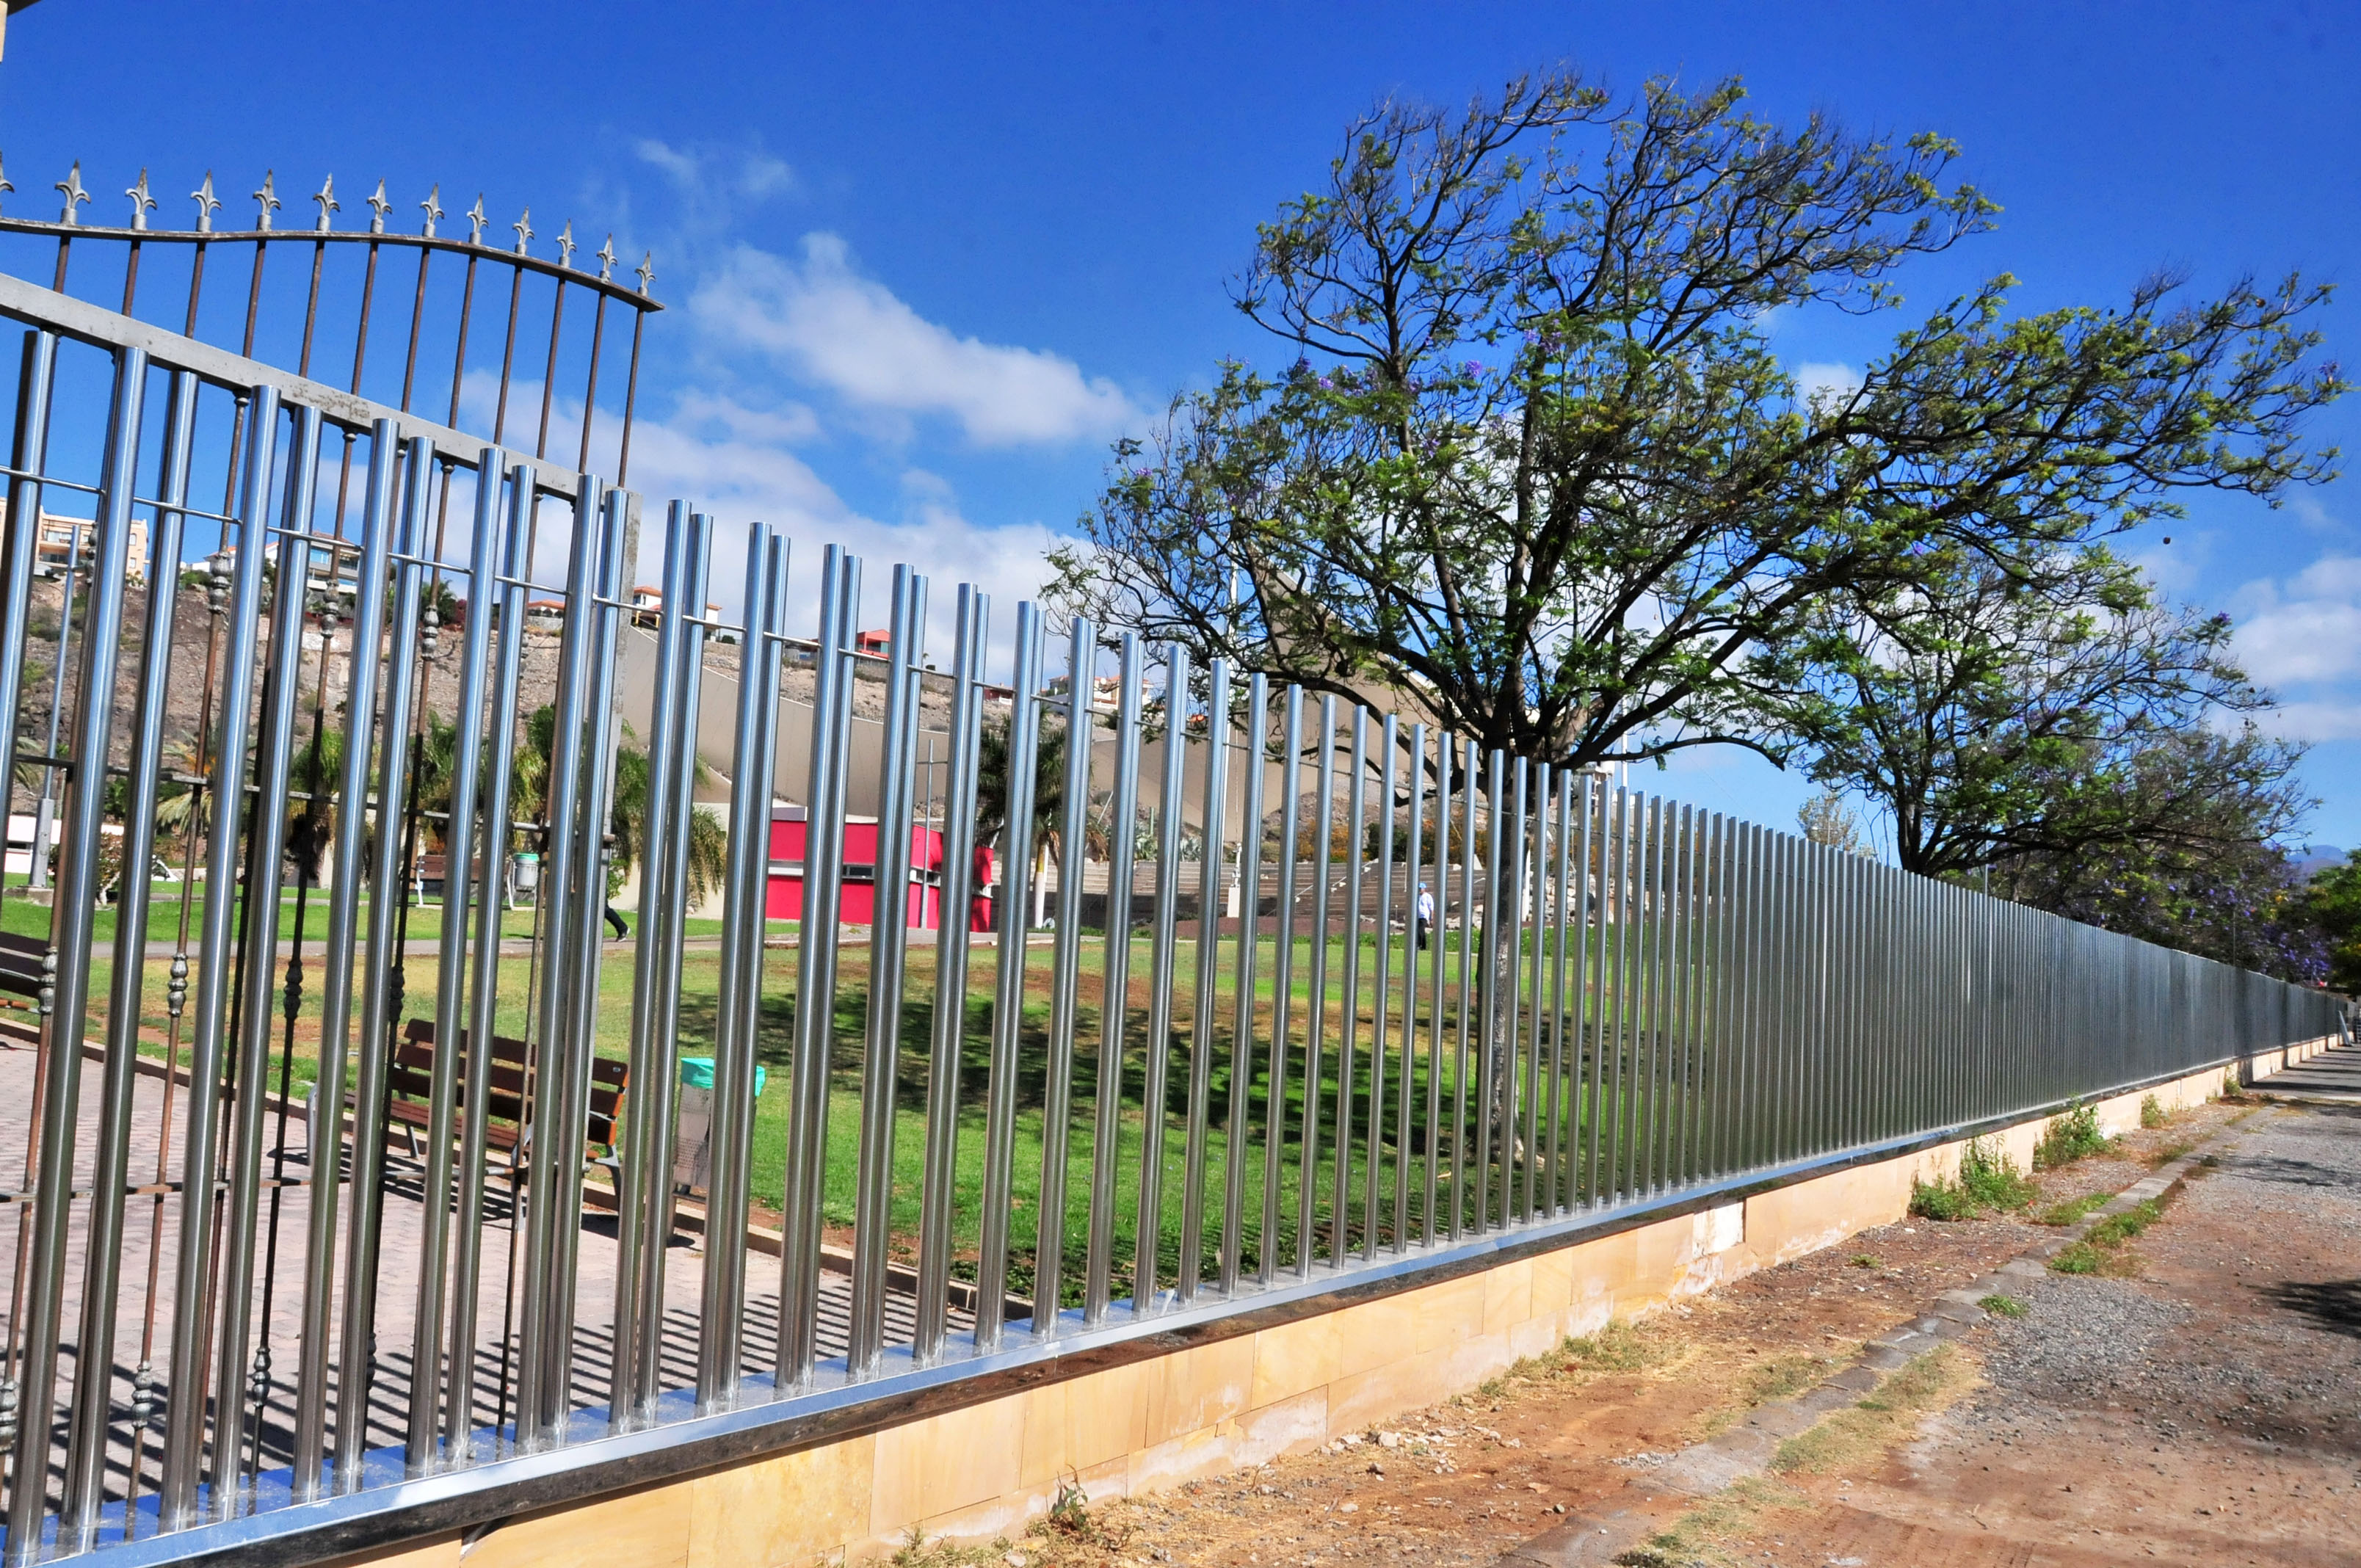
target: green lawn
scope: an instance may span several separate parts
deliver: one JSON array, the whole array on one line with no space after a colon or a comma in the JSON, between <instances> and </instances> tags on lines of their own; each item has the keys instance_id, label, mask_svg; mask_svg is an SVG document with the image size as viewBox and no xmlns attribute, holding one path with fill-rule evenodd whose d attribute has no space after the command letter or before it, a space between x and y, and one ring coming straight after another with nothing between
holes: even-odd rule
<instances>
[{"instance_id":1,"label":"green lawn","mask_svg":"<svg viewBox=\"0 0 2361 1568\"><path fill-rule=\"evenodd\" d=\"M1478 1109L1471 1035L1464 1127L1454 1139L1454 1113L1463 1103L1456 1054L1460 955L1446 944L1444 1049L1439 1063L1429 1059L1430 971L1422 960L1415 1047L1408 1058L1412 1112L1407 1129L1394 1121L1401 1071L1401 938L1391 940L1385 1097L1377 1151L1379 1241L1390 1240L1395 1171L1408 1165L1411 1233L1422 1233L1430 1160L1439 1194L1437 1227L1452 1223L1454 1142L1472 1157ZM1312 943L1293 944L1288 1080L1274 1130L1267 1072L1277 946L1268 937L1257 941L1254 1025L1244 1127L1238 1132L1244 1201L1239 1248L1249 1274L1259 1266L1267 1150L1278 1141L1279 1224L1268 1249L1277 1268L1295 1262L1304 1132L1304 1069ZM1050 949L1028 948L1011 1216L1015 1291L1030 1291L1038 1223L1049 1040ZM896 1254L910 1255L918 1232L935 950L913 946L902 1013L893 1156L893 1228ZM843 949L835 1010L823 1214L832 1227L852 1221L870 951L861 941ZM1061 1299L1079 1303L1087 1240L1105 943L1085 934L1074 1052ZM784 1195L796 954L774 948L766 958L758 1055L769 1071L752 1132L752 1185L760 1220L774 1223ZM1643 1009L1637 1027L1605 1064L1609 1087L1593 1102L1587 1086L1561 1096L1559 1141L1569 1150L1596 1121L1615 1124L1700 1103L1680 1080L1703 1050L1655 1054ZM1150 943L1133 940L1115 1150L1115 1295L1128 1294L1143 1153L1152 1113L1145 1103ZM955 1175L956 1254L970 1273L983 1204L983 1115L995 952L979 948L971 965L960 1072ZM1170 1285L1180 1243L1196 943L1185 938L1176 948L1176 1014L1161 1103L1163 1194L1154 1229L1160 1280ZM1206 1213L1201 1265L1207 1278L1216 1270L1227 1168L1236 940L1220 943L1205 1150ZM1320 1152L1312 1179L1315 1252L1325 1255L1337 1188L1334 1145L1345 943L1327 944L1323 1047L1312 1131ZM1348 1246L1361 1245L1370 1079L1369 1021L1378 942L1365 937L1345 1187ZM270 1082L301 1096L315 1074L321 954L309 943L292 1039L275 992ZM684 956L678 1053L712 1054L719 953L692 948ZM604 946L595 1047L602 1056L627 1055L634 957L630 948ZM522 1035L538 975L529 959L500 960L500 1030ZM402 1016L432 1016L436 976L432 958L412 957L403 967ZM155 1041L164 1037L167 963L146 964L142 1025ZM1445 1122L1435 1149L1426 1148L1423 1111L1432 1082ZM108 965L94 965L92 1036L102 1030ZM1463 1171L1459 1208L1472 1219L1477 1173ZM410 910L411 936L432 935L432 906ZM282 930L292 929L292 899L282 911ZM1546 1124L1531 1157L1546 1153ZM1569 974L1568 1008L1580 983Z\"/></svg>"}]
</instances>

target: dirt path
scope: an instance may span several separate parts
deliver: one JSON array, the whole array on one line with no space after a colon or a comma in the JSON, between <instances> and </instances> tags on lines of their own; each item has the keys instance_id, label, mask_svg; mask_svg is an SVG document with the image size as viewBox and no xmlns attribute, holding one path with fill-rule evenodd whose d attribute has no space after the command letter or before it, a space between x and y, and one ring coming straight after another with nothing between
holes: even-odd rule
<instances>
[{"instance_id":1,"label":"dirt path","mask_svg":"<svg viewBox=\"0 0 2361 1568\"><path fill-rule=\"evenodd\" d=\"M2156 1224L2120 1252L2104 1276L2041 1277L2024 1289L2025 1318L1989 1323L1962 1343L1980 1368L1981 1385L1927 1420L1918 1439L1853 1472L1801 1477L1733 1529L1698 1533L1708 1552L1664 1555L1664 1562L2036 1563L2349 1564L2361 1560L2361 1112L2304 1106L2259 1115Z\"/></svg>"},{"instance_id":2,"label":"dirt path","mask_svg":"<svg viewBox=\"0 0 2361 1568\"><path fill-rule=\"evenodd\" d=\"M1487 1563L1574 1516L1635 1508L1673 1528L1694 1499L1650 1487L1650 1475L1668 1453L1722 1431L1755 1408L1816 1384L1856 1358L1866 1342L1919 1316L1934 1299L2055 1235L2032 1217L2083 1192L2116 1192L2253 1108L2212 1105L2124 1140L2107 1153L2041 1176L2041 1196L2026 1212L1954 1223L1906 1221L1565 1348L1470 1395L1320 1451L1158 1497L1081 1500L1020 1540L960 1549L917 1545L901 1562L1040 1568L1128 1563L1214 1564L1247 1568L1339 1563ZM1876 1486L1908 1495L1909 1476L1883 1461L1931 1415L1947 1423L1931 1441L1980 1442L2030 1477L2055 1461L2028 1446L2046 1429L2015 1392L2003 1400L1977 1385L2003 1358L1988 1328L1883 1392L1890 1410L1867 1412L1814 1451L1826 1472L1769 1482L1721 1505L1714 1532L1690 1529L1697 1546L1637 1562L1730 1563L2124 1562L2120 1550L2065 1556L2015 1557L1950 1557L1910 1544L1917 1530L1949 1541L1949 1528L1905 1511L1870 1516L1890 1536L1855 1541L1853 1495ZM2046 1298L2012 1334L2074 1314L2048 1302L2047 1280L2026 1289ZM2161 1224L2132 1245L2138 1256L2161 1260L2170 1232ZM2135 1281L2058 1279L2062 1291L2134 1288ZM1970 1414L1990 1397L1999 1415L1971 1431ZM2136 1480L2129 1449L2117 1442L2122 1464L2103 1472ZM2199 1185L2229 1191L2226 1171ZM2272 1278L2330 1278L2297 1268ZM1930 1494L1927 1519L1945 1517ZM2327 1480L2305 1479L2305 1498Z\"/></svg>"}]
</instances>

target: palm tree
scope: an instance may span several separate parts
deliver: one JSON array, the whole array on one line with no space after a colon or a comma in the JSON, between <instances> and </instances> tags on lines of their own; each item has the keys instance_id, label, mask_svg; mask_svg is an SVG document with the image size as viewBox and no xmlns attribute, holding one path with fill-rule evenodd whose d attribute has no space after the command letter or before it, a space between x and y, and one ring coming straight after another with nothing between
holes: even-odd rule
<instances>
[{"instance_id":1,"label":"palm tree","mask_svg":"<svg viewBox=\"0 0 2361 1568\"><path fill-rule=\"evenodd\" d=\"M609 825L613 850L609 863L609 896L645 859L650 764L645 751L631 742L637 738L626 725L626 740L618 746ZM722 825L712 814L690 808L685 826L687 852L686 902L692 906L702 903L721 885L727 861L728 836ZM555 708L545 704L527 717L525 744L515 759L515 789L520 804L529 803L534 818L545 819L555 732ZM710 777L701 762L695 763L694 779L701 784Z\"/></svg>"}]
</instances>

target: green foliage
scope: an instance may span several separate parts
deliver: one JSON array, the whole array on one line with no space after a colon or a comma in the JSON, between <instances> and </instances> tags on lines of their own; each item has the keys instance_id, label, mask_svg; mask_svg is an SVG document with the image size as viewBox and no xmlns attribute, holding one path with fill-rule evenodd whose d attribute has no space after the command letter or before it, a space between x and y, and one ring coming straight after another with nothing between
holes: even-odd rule
<instances>
[{"instance_id":1,"label":"green foliage","mask_svg":"<svg viewBox=\"0 0 2361 1568\"><path fill-rule=\"evenodd\" d=\"M2037 1216L2037 1223L2047 1226L2062 1227L2077 1224L2110 1201L2110 1195L2103 1192L2095 1192L2053 1204Z\"/></svg>"},{"instance_id":2,"label":"green foliage","mask_svg":"<svg viewBox=\"0 0 2361 1568\"><path fill-rule=\"evenodd\" d=\"M2161 1217L2161 1207L2155 1200L2147 1200L2129 1210L2109 1216L2093 1227L2085 1239L2099 1246L2112 1248L2141 1234Z\"/></svg>"},{"instance_id":3,"label":"green foliage","mask_svg":"<svg viewBox=\"0 0 2361 1568\"><path fill-rule=\"evenodd\" d=\"M1052 1529L1075 1540L1086 1541L1097 1539L1098 1532L1088 1510L1089 1498L1078 1480L1059 1482L1056 1498L1047 1513L1047 1522Z\"/></svg>"},{"instance_id":4,"label":"green foliage","mask_svg":"<svg viewBox=\"0 0 2361 1568\"><path fill-rule=\"evenodd\" d=\"M1920 1217L1943 1222L1971 1220L1992 1211L2011 1212L2026 1208L2037 1194L2037 1190L2001 1148L1980 1138L1971 1141L1962 1154L1959 1177L1932 1183L1915 1181L1909 1212Z\"/></svg>"},{"instance_id":5,"label":"green foliage","mask_svg":"<svg viewBox=\"0 0 2361 1568\"><path fill-rule=\"evenodd\" d=\"M2086 1241L2078 1241L2062 1249L2048 1260L2048 1266L2052 1271L2067 1275L2095 1275L2101 1272L2106 1260L2103 1254Z\"/></svg>"},{"instance_id":6,"label":"green foliage","mask_svg":"<svg viewBox=\"0 0 2361 1568\"><path fill-rule=\"evenodd\" d=\"M1930 1183L1921 1179L1914 1182L1908 1211L1915 1217L1946 1223L1968 1220L1976 1217L1976 1208L1960 1185L1953 1180L1940 1180Z\"/></svg>"},{"instance_id":7,"label":"green foliage","mask_svg":"<svg viewBox=\"0 0 2361 1568\"><path fill-rule=\"evenodd\" d=\"M2226 736L2207 726L2209 717L2259 709L2269 702L2230 659L2230 620L2159 602L2139 570L2093 543L2028 564L1949 547L1928 553L1914 579L1830 594L1814 608L1807 633L1755 662L1765 681L1795 693L1777 705L1781 724L1806 744L1812 777L1878 802L1891 822L1898 863L1927 874L1956 876L2001 864L2078 866L2101 850L2117 856L2177 851L2206 857L2269 841L2309 804L2290 774L2301 750L2252 729Z\"/></svg>"},{"instance_id":8,"label":"green foliage","mask_svg":"<svg viewBox=\"0 0 2361 1568\"><path fill-rule=\"evenodd\" d=\"M2166 1126L2172 1117L2154 1094L2144 1095L2140 1107L2140 1121L2143 1128L2152 1130Z\"/></svg>"},{"instance_id":9,"label":"green foliage","mask_svg":"<svg viewBox=\"0 0 2361 1568\"><path fill-rule=\"evenodd\" d=\"M1051 597L1063 609L1348 696L1412 688L1433 722L1514 752L1568 767L1726 740L1784 755L1795 740L1762 699L1808 691L1815 616L1838 594L1878 606L1977 561L2037 585L2091 542L2165 515L2183 486L2270 495L2328 469L2297 440L2303 417L2343 389L2335 368L2310 362L2319 291L2299 280L2186 302L2169 280L2140 285L2122 305L2010 315L2004 275L1902 325L1851 390L1807 392L1781 362L1768 323L1788 309L1898 310L1900 269L1990 227L1994 206L1950 171L1957 149L1940 136L1858 136L1820 115L1781 126L1749 115L1735 80L1687 93L1662 79L1620 102L1569 71L1522 80L1461 112L1391 101L1351 126L1324 180L1261 225L1235 302L1299 357L1277 376L1226 363L1207 390L1181 394L1147 440L1126 438L1075 546L1055 553Z\"/></svg>"},{"instance_id":10,"label":"green foliage","mask_svg":"<svg viewBox=\"0 0 2361 1568\"><path fill-rule=\"evenodd\" d=\"M2079 1102L2066 1113L2051 1120L2035 1150L2034 1164L2037 1170L2053 1169L2109 1149L2113 1142L2100 1130L2095 1106Z\"/></svg>"},{"instance_id":11,"label":"green foliage","mask_svg":"<svg viewBox=\"0 0 2361 1568\"><path fill-rule=\"evenodd\" d=\"M1981 1308L1992 1315L2015 1320L2026 1317L2029 1310L2025 1303L2014 1298L2000 1294L1992 1294L1982 1298L1978 1303Z\"/></svg>"},{"instance_id":12,"label":"green foliage","mask_svg":"<svg viewBox=\"0 0 2361 1568\"><path fill-rule=\"evenodd\" d=\"M2050 1258L2048 1268L2062 1274L2085 1275L2107 1274L2126 1275L2136 1272L2136 1266L2125 1250L2125 1245L2160 1219L2162 1212L2159 1202L2150 1200L2099 1222L2082 1237Z\"/></svg>"},{"instance_id":13,"label":"green foliage","mask_svg":"<svg viewBox=\"0 0 2361 1568\"><path fill-rule=\"evenodd\" d=\"M2343 864L2327 867L2315 873L2301 895L2301 912L2307 922L2319 932L2327 949L2328 984L2348 993L2361 992L2361 850L2356 850Z\"/></svg>"}]
</instances>

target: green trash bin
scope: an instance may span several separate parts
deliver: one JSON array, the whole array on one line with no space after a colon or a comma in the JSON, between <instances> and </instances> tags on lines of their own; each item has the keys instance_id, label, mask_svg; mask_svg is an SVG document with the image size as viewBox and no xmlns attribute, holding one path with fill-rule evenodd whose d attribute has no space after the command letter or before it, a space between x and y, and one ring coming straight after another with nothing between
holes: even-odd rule
<instances>
[{"instance_id":1,"label":"green trash bin","mask_svg":"<svg viewBox=\"0 0 2361 1568\"><path fill-rule=\"evenodd\" d=\"M680 1084L675 1170L676 1191L705 1191L709 1186L710 1145L716 1059L706 1057L681 1058L679 1064ZM758 1100L766 1083L766 1069L758 1063L754 1069L754 1094Z\"/></svg>"}]
</instances>

